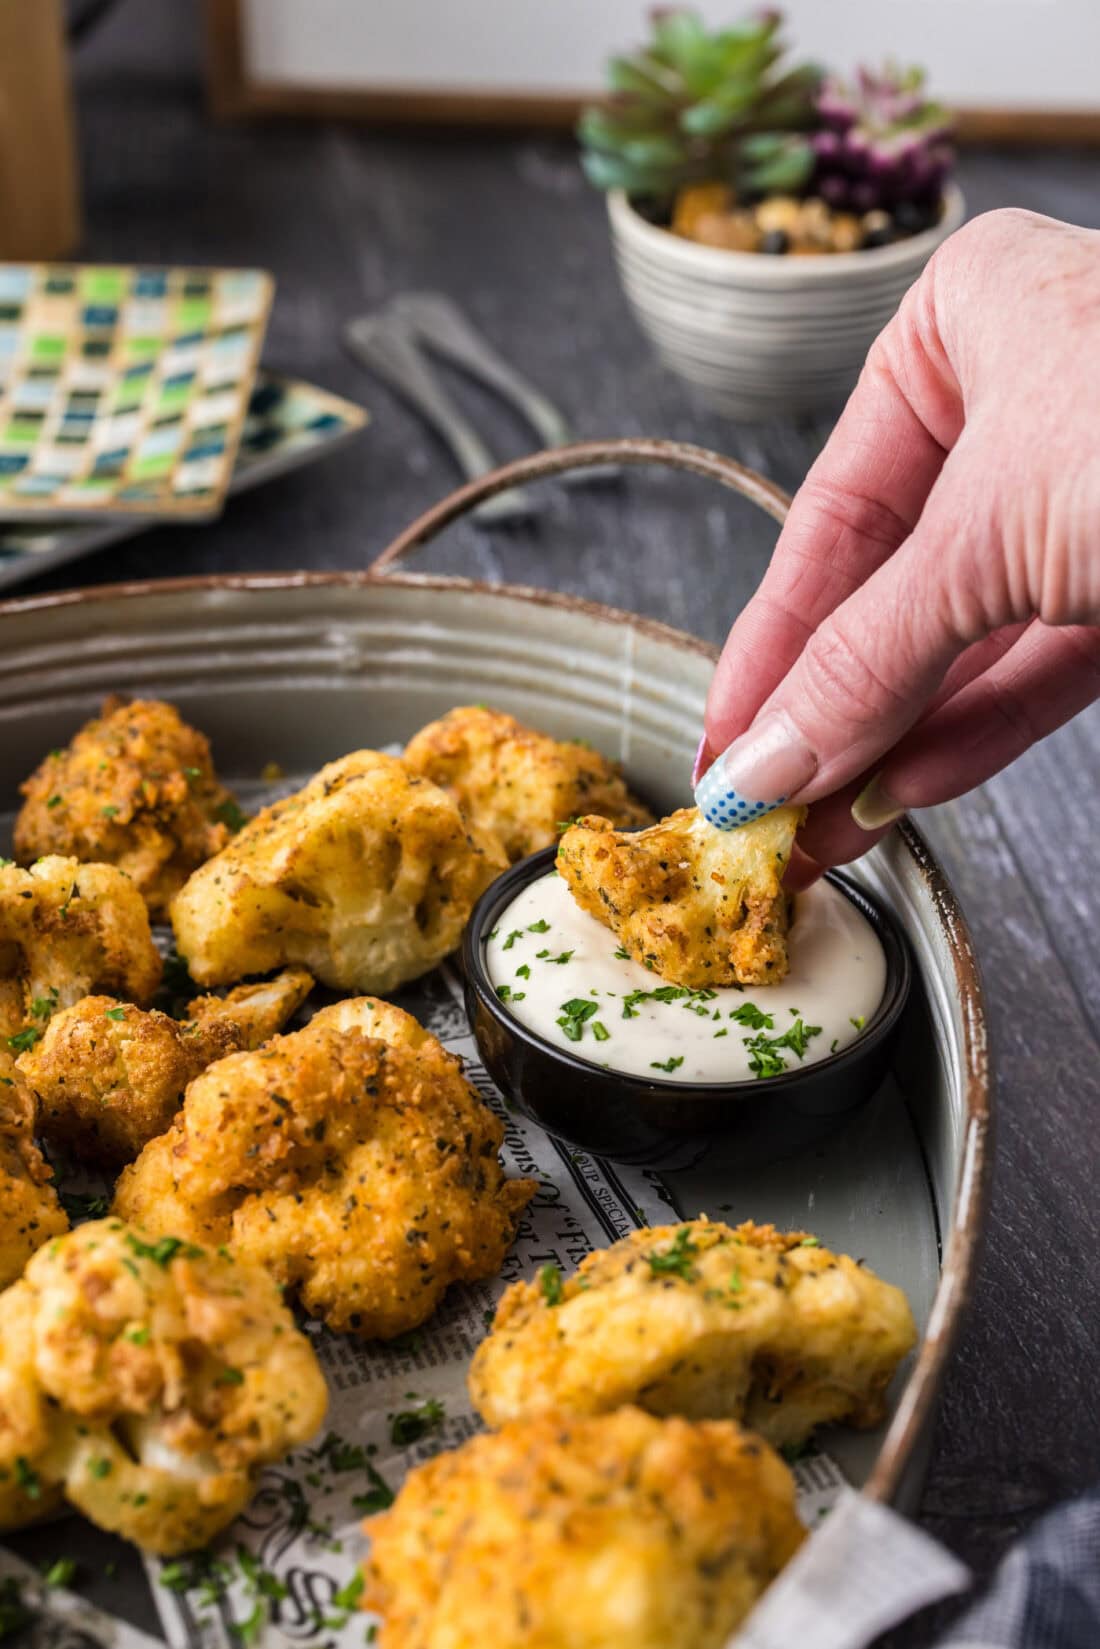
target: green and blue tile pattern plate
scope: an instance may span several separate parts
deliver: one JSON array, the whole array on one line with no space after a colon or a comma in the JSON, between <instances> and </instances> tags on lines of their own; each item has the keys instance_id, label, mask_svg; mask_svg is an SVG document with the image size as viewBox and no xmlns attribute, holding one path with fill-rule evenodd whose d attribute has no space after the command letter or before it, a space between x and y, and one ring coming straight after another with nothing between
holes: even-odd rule
<instances>
[{"instance_id":1,"label":"green and blue tile pattern plate","mask_svg":"<svg viewBox=\"0 0 1100 1649\"><path fill-rule=\"evenodd\" d=\"M83 516L89 512L192 518L217 514L229 485L272 299L273 281L258 270L0 264L0 519L42 514Z\"/></svg>"},{"instance_id":2,"label":"green and blue tile pattern plate","mask_svg":"<svg viewBox=\"0 0 1100 1649\"><path fill-rule=\"evenodd\" d=\"M259 369L245 419L229 490L232 495L307 463L325 454L360 431L368 423L368 412L353 403L310 384ZM107 518L90 523L27 523L0 525L0 590L117 541L137 535L154 523L138 518Z\"/></svg>"}]
</instances>

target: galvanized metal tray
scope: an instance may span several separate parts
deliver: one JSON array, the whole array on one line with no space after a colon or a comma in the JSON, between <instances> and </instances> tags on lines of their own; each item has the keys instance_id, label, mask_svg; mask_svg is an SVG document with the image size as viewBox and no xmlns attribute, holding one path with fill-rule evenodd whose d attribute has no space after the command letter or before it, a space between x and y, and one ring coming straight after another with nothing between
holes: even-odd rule
<instances>
[{"instance_id":1,"label":"galvanized metal tray","mask_svg":"<svg viewBox=\"0 0 1100 1649\"><path fill-rule=\"evenodd\" d=\"M487 701L560 736L583 737L624 764L633 786L663 809L684 805L714 654L696 638L633 615L543 591L409 572L402 562L446 524L495 492L582 465L670 463L729 486L782 521L787 501L779 490L726 458L669 442L597 442L524 459L464 488L421 518L364 574L300 574L199 579L55 594L0 604L0 724L5 780L0 811L14 806L17 782L112 691L165 696L212 738L218 768L230 784L247 783L271 760L302 778L349 749L398 741L454 704ZM971 1290L987 1195L991 1091L981 986L966 924L947 882L920 835L904 822L855 869L859 878L898 913L912 941L918 975L891 1074L869 1107L831 1141L763 1168L742 1148L720 1150L669 1183L682 1211L805 1226L906 1288L922 1331L920 1346L894 1385L889 1423L879 1434L832 1433L827 1447L871 1497L912 1508L919 1487L944 1368ZM156 1620L136 1563L124 1588L117 1580L94 1589L103 1605L152 1630ZM90 1556L100 1539L84 1526Z\"/></svg>"}]
</instances>

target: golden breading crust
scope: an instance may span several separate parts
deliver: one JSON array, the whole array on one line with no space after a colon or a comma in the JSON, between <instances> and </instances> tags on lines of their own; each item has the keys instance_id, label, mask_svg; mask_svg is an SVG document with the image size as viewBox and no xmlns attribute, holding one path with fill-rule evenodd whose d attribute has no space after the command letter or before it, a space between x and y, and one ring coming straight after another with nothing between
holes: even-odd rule
<instances>
[{"instance_id":1,"label":"golden breading crust","mask_svg":"<svg viewBox=\"0 0 1100 1649\"><path fill-rule=\"evenodd\" d=\"M620 835L606 818L584 817L562 835L556 864L579 906L614 932L633 959L649 967L667 982L696 989L737 984L766 984L780 981L788 971L787 935L790 905L781 885L797 829L806 810L786 806L734 831L718 832L694 808L679 810L648 830Z\"/></svg>"},{"instance_id":2,"label":"golden breading crust","mask_svg":"<svg viewBox=\"0 0 1100 1649\"><path fill-rule=\"evenodd\" d=\"M411 777L397 757L361 750L327 766L302 790L258 814L221 853L198 870L175 899L171 914L179 949L199 984L222 984L298 961L328 986L353 992L386 992L430 969L456 947L475 900L506 863L495 842L472 833L453 798L428 781Z\"/></svg>"},{"instance_id":3,"label":"golden breading crust","mask_svg":"<svg viewBox=\"0 0 1100 1649\"><path fill-rule=\"evenodd\" d=\"M10 1055L0 1049L0 1288L5 1288L20 1275L27 1260L43 1242L66 1231L69 1223L52 1182L52 1172L34 1142L35 1102L16 1069Z\"/></svg>"},{"instance_id":4,"label":"golden breading crust","mask_svg":"<svg viewBox=\"0 0 1100 1649\"><path fill-rule=\"evenodd\" d=\"M297 1290L305 1308L334 1330L387 1339L418 1326L432 1313L450 1282L488 1277L498 1272L536 1182L506 1179L496 1157L504 1129L462 1075L459 1061L424 1032L421 1046L402 1028L400 1010L371 1002L335 1004L294 1035L274 1038L259 1051L224 1058L192 1082L172 1129L150 1143L118 1182L114 1212L154 1231L171 1231L212 1243L229 1243L234 1253L265 1266L278 1281ZM353 1023L358 1008L367 1033Z\"/></svg>"},{"instance_id":5,"label":"golden breading crust","mask_svg":"<svg viewBox=\"0 0 1100 1649\"><path fill-rule=\"evenodd\" d=\"M0 1528L18 1526L61 1492L97 1525L122 1534L153 1553L173 1554L201 1547L230 1522L250 1499L261 1467L309 1439L324 1418L328 1392L312 1349L264 1271L171 1238L156 1241L111 1218L87 1224L39 1249L20 1280L0 1296Z\"/></svg>"},{"instance_id":6,"label":"golden breading crust","mask_svg":"<svg viewBox=\"0 0 1100 1649\"><path fill-rule=\"evenodd\" d=\"M226 844L238 813L234 799L215 777L208 740L182 720L176 708L162 701L107 699L99 716L80 729L66 748L50 753L20 789L26 800L15 824L15 855L24 864L49 853L116 865L128 873L154 914L162 914L191 871Z\"/></svg>"},{"instance_id":7,"label":"golden breading crust","mask_svg":"<svg viewBox=\"0 0 1100 1649\"><path fill-rule=\"evenodd\" d=\"M227 1054L259 1045L291 1016L312 987L312 977L303 969L293 969L262 985L241 987L225 998L203 997L190 1004L191 1019L179 1022L158 1011L141 1009L108 996L89 996L50 1019L40 1043L20 1056L19 1069L33 1089L39 1104L39 1129L48 1143L74 1159L112 1168L133 1160L147 1142L169 1128L189 1082L209 1065Z\"/></svg>"},{"instance_id":8,"label":"golden breading crust","mask_svg":"<svg viewBox=\"0 0 1100 1649\"><path fill-rule=\"evenodd\" d=\"M496 835L511 863L557 841L564 822L582 813L600 813L622 829L652 823L652 814L628 790L616 765L583 743L557 740L527 727L510 716L487 708L468 706L454 709L416 734L405 749L404 762L411 771L450 791L474 824Z\"/></svg>"},{"instance_id":9,"label":"golden breading crust","mask_svg":"<svg viewBox=\"0 0 1100 1649\"><path fill-rule=\"evenodd\" d=\"M905 1294L844 1255L833 1254L802 1232L784 1233L747 1223L735 1228L701 1219L686 1224L642 1230L586 1258L574 1275L556 1287L520 1281L500 1301L491 1333L477 1349L468 1378L473 1404L490 1425L550 1409L588 1416L634 1402L654 1413L741 1420L776 1445L802 1443L819 1424L840 1420L864 1428L882 1421L886 1386L917 1337Z\"/></svg>"},{"instance_id":10,"label":"golden breading crust","mask_svg":"<svg viewBox=\"0 0 1100 1649\"><path fill-rule=\"evenodd\" d=\"M72 858L46 857L26 871L9 864L0 867L0 1035L15 1052L36 1042L50 1014L69 1006L94 991L109 992L145 1003L159 984L163 965L152 939L146 906L128 876L111 865L81 864Z\"/></svg>"},{"instance_id":11,"label":"golden breading crust","mask_svg":"<svg viewBox=\"0 0 1100 1649\"><path fill-rule=\"evenodd\" d=\"M370 1521L363 1606L382 1613L381 1649L456 1649L482 1644L504 1649L719 1649L803 1540L790 1470L765 1444L728 1422L695 1423L653 1417L630 1407L586 1421L547 1414L511 1424L420 1465L408 1476L392 1508Z\"/></svg>"}]
</instances>

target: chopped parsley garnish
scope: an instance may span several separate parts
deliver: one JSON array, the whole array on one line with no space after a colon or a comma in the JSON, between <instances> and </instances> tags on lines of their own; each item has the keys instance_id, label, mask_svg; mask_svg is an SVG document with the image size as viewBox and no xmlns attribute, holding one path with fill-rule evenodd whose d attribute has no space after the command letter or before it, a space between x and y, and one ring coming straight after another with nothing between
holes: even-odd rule
<instances>
[{"instance_id":1,"label":"chopped parsley garnish","mask_svg":"<svg viewBox=\"0 0 1100 1649\"><path fill-rule=\"evenodd\" d=\"M614 953L614 959L631 960L630 954L621 944Z\"/></svg>"},{"instance_id":2,"label":"chopped parsley garnish","mask_svg":"<svg viewBox=\"0 0 1100 1649\"><path fill-rule=\"evenodd\" d=\"M713 1033L713 1039L723 1038L728 1036L728 1028L723 1028Z\"/></svg>"},{"instance_id":3,"label":"chopped parsley garnish","mask_svg":"<svg viewBox=\"0 0 1100 1649\"><path fill-rule=\"evenodd\" d=\"M573 998L561 1005L561 1016L556 1021L568 1040L578 1042L582 1039L584 1024L598 1012L598 1002L582 998Z\"/></svg>"},{"instance_id":4,"label":"chopped parsley garnish","mask_svg":"<svg viewBox=\"0 0 1100 1649\"><path fill-rule=\"evenodd\" d=\"M245 1375L240 1369L232 1366L227 1366L216 1376L214 1384L218 1386L237 1386L245 1383Z\"/></svg>"},{"instance_id":5,"label":"chopped parsley garnish","mask_svg":"<svg viewBox=\"0 0 1100 1649\"><path fill-rule=\"evenodd\" d=\"M533 933L542 934L549 931L551 924L545 919L541 919L529 925L526 931Z\"/></svg>"},{"instance_id":6,"label":"chopped parsley garnish","mask_svg":"<svg viewBox=\"0 0 1100 1649\"><path fill-rule=\"evenodd\" d=\"M75 1577L77 1570L77 1559L70 1557L59 1557L49 1564L43 1571L44 1584L49 1588L70 1586Z\"/></svg>"},{"instance_id":7,"label":"chopped parsley garnish","mask_svg":"<svg viewBox=\"0 0 1100 1649\"><path fill-rule=\"evenodd\" d=\"M557 956L552 957L547 954L545 959L550 963L560 965L568 963L574 954L574 950L563 951Z\"/></svg>"},{"instance_id":8,"label":"chopped parsley garnish","mask_svg":"<svg viewBox=\"0 0 1100 1649\"><path fill-rule=\"evenodd\" d=\"M15 1458L15 1477L17 1485L26 1495L29 1499L36 1500L41 1497L42 1489L41 1481L37 1473L29 1464L25 1457L21 1455Z\"/></svg>"},{"instance_id":9,"label":"chopped parsley garnish","mask_svg":"<svg viewBox=\"0 0 1100 1649\"><path fill-rule=\"evenodd\" d=\"M102 807L101 812L103 816L110 819L118 816L119 808L115 805L109 804Z\"/></svg>"},{"instance_id":10,"label":"chopped parsley garnish","mask_svg":"<svg viewBox=\"0 0 1100 1649\"><path fill-rule=\"evenodd\" d=\"M8 1037L7 1042L10 1049L17 1053L28 1051L34 1047L43 1035L41 1028L33 1026L29 1026L18 1032Z\"/></svg>"},{"instance_id":11,"label":"chopped parsley garnish","mask_svg":"<svg viewBox=\"0 0 1100 1649\"><path fill-rule=\"evenodd\" d=\"M105 1011L105 1017L116 1022L122 1022L125 1018L126 1011L124 1006L119 1006Z\"/></svg>"},{"instance_id":12,"label":"chopped parsley garnish","mask_svg":"<svg viewBox=\"0 0 1100 1649\"><path fill-rule=\"evenodd\" d=\"M496 987L496 994L502 1002L519 1002L525 999L526 992L514 992L509 985L504 984Z\"/></svg>"},{"instance_id":13,"label":"chopped parsley garnish","mask_svg":"<svg viewBox=\"0 0 1100 1649\"><path fill-rule=\"evenodd\" d=\"M541 1267L538 1273L538 1281L541 1292L548 1306L552 1308L558 1306L563 1300L562 1274L558 1266L552 1263L547 1263Z\"/></svg>"},{"instance_id":14,"label":"chopped parsley garnish","mask_svg":"<svg viewBox=\"0 0 1100 1649\"><path fill-rule=\"evenodd\" d=\"M394 1494L376 1468L368 1460L365 1464L366 1475L372 1487L364 1493L353 1496L351 1503L354 1509L364 1515L369 1516L384 1510L393 1504Z\"/></svg>"},{"instance_id":15,"label":"chopped parsley garnish","mask_svg":"<svg viewBox=\"0 0 1100 1649\"><path fill-rule=\"evenodd\" d=\"M530 968L528 964L522 964L516 971L515 977L526 979L530 978Z\"/></svg>"},{"instance_id":16,"label":"chopped parsley garnish","mask_svg":"<svg viewBox=\"0 0 1100 1649\"><path fill-rule=\"evenodd\" d=\"M645 1256L654 1275L676 1275L687 1281L693 1280L696 1275L693 1260L699 1251L693 1239L691 1227L686 1225L678 1230L668 1249L652 1251Z\"/></svg>"},{"instance_id":17,"label":"chopped parsley garnish","mask_svg":"<svg viewBox=\"0 0 1100 1649\"><path fill-rule=\"evenodd\" d=\"M600 1042L604 1042L610 1038L610 1034L604 1024L598 1020L593 1020L591 1024L591 1029L596 1040Z\"/></svg>"},{"instance_id":18,"label":"chopped parsley garnish","mask_svg":"<svg viewBox=\"0 0 1100 1649\"><path fill-rule=\"evenodd\" d=\"M731 1019L754 1030L769 1030L774 1028L774 1016L759 1009L752 1002L745 1002L729 1015Z\"/></svg>"},{"instance_id":19,"label":"chopped parsley garnish","mask_svg":"<svg viewBox=\"0 0 1100 1649\"><path fill-rule=\"evenodd\" d=\"M108 1213L109 1199L105 1194L94 1195L71 1192L62 1192L60 1198L63 1207L71 1222L76 1223L84 1219L100 1218Z\"/></svg>"},{"instance_id":20,"label":"chopped parsley garnish","mask_svg":"<svg viewBox=\"0 0 1100 1649\"><path fill-rule=\"evenodd\" d=\"M220 804L215 810L215 816L235 834L239 832L248 822L248 817L241 809L234 799L230 798Z\"/></svg>"},{"instance_id":21,"label":"chopped parsley garnish","mask_svg":"<svg viewBox=\"0 0 1100 1649\"><path fill-rule=\"evenodd\" d=\"M357 1571L347 1583L334 1594L333 1605L339 1609L350 1612L357 1608L365 1585L363 1573Z\"/></svg>"},{"instance_id":22,"label":"chopped parsley garnish","mask_svg":"<svg viewBox=\"0 0 1100 1649\"><path fill-rule=\"evenodd\" d=\"M95 1457L88 1460L87 1468L90 1476L97 1480L101 1480L110 1475L112 1468L112 1463L110 1459L105 1457Z\"/></svg>"},{"instance_id":23,"label":"chopped parsley garnish","mask_svg":"<svg viewBox=\"0 0 1100 1649\"><path fill-rule=\"evenodd\" d=\"M62 796L59 794L55 794L48 799L47 804L47 808L52 810L61 804L62 800Z\"/></svg>"},{"instance_id":24,"label":"chopped parsley garnish","mask_svg":"<svg viewBox=\"0 0 1100 1649\"><path fill-rule=\"evenodd\" d=\"M502 947L503 950L507 950L512 949L517 939L523 938L523 929L517 929L510 932L504 941Z\"/></svg>"},{"instance_id":25,"label":"chopped parsley garnish","mask_svg":"<svg viewBox=\"0 0 1100 1649\"><path fill-rule=\"evenodd\" d=\"M429 1398L415 1408L394 1414L391 1419L390 1432L391 1441L396 1445L404 1447L418 1441L430 1431L438 1429L445 1417L445 1406L439 1399Z\"/></svg>"},{"instance_id":26,"label":"chopped parsley garnish","mask_svg":"<svg viewBox=\"0 0 1100 1649\"><path fill-rule=\"evenodd\" d=\"M57 1008L59 1000L59 993L56 987L51 986L48 990L48 994L44 997L35 997L30 1004L30 1013L33 1018L42 1019L49 1019Z\"/></svg>"},{"instance_id":27,"label":"chopped parsley garnish","mask_svg":"<svg viewBox=\"0 0 1100 1649\"><path fill-rule=\"evenodd\" d=\"M862 1031L866 1023L865 1016L860 1015L858 1016L850 1016L850 1022L857 1031Z\"/></svg>"},{"instance_id":28,"label":"chopped parsley garnish","mask_svg":"<svg viewBox=\"0 0 1100 1649\"><path fill-rule=\"evenodd\" d=\"M801 1241L800 1246L807 1247L820 1247L820 1239L815 1236L810 1235L805 1237Z\"/></svg>"},{"instance_id":29,"label":"chopped parsley garnish","mask_svg":"<svg viewBox=\"0 0 1100 1649\"><path fill-rule=\"evenodd\" d=\"M650 1062L650 1067L668 1073L672 1072L679 1068L684 1063L684 1056L671 1056L664 1061L654 1061Z\"/></svg>"},{"instance_id":30,"label":"chopped parsley garnish","mask_svg":"<svg viewBox=\"0 0 1100 1649\"><path fill-rule=\"evenodd\" d=\"M204 1250L173 1236L166 1236L153 1243L146 1242L131 1232L126 1232L126 1243L138 1257L147 1259L165 1269L182 1250L186 1258L197 1258L202 1256Z\"/></svg>"},{"instance_id":31,"label":"chopped parsley garnish","mask_svg":"<svg viewBox=\"0 0 1100 1649\"><path fill-rule=\"evenodd\" d=\"M799 1017L787 1031L776 1037L769 1037L763 1034L742 1039L750 1054L749 1068L757 1078L771 1077L782 1073L788 1069L787 1061L782 1057L782 1050L792 1051L800 1061L804 1056L810 1040L821 1032L821 1026L806 1026Z\"/></svg>"},{"instance_id":32,"label":"chopped parsley garnish","mask_svg":"<svg viewBox=\"0 0 1100 1649\"><path fill-rule=\"evenodd\" d=\"M34 1617L32 1613L23 1603L19 1583L15 1576L9 1575L0 1579L0 1639L20 1631L31 1623Z\"/></svg>"}]
</instances>

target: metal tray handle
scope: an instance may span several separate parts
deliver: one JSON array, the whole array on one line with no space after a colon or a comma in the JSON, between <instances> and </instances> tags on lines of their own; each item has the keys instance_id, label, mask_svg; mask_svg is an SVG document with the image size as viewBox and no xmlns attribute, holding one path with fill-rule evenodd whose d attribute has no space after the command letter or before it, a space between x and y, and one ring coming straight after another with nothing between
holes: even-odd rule
<instances>
[{"instance_id":1,"label":"metal tray handle","mask_svg":"<svg viewBox=\"0 0 1100 1649\"><path fill-rule=\"evenodd\" d=\"M370 564L369 573L380 576L391 572L419 548L435 539L442 530L489 498L513 488L575 470L610 465L657 465L699 475L717 482L755 504L780 524L785 520L791 498L777 485L728 457L691 444L656 439L624 438L584 442L544 451L515 460L453 491L418 517Z\"/></svg>"}]
</instances>

